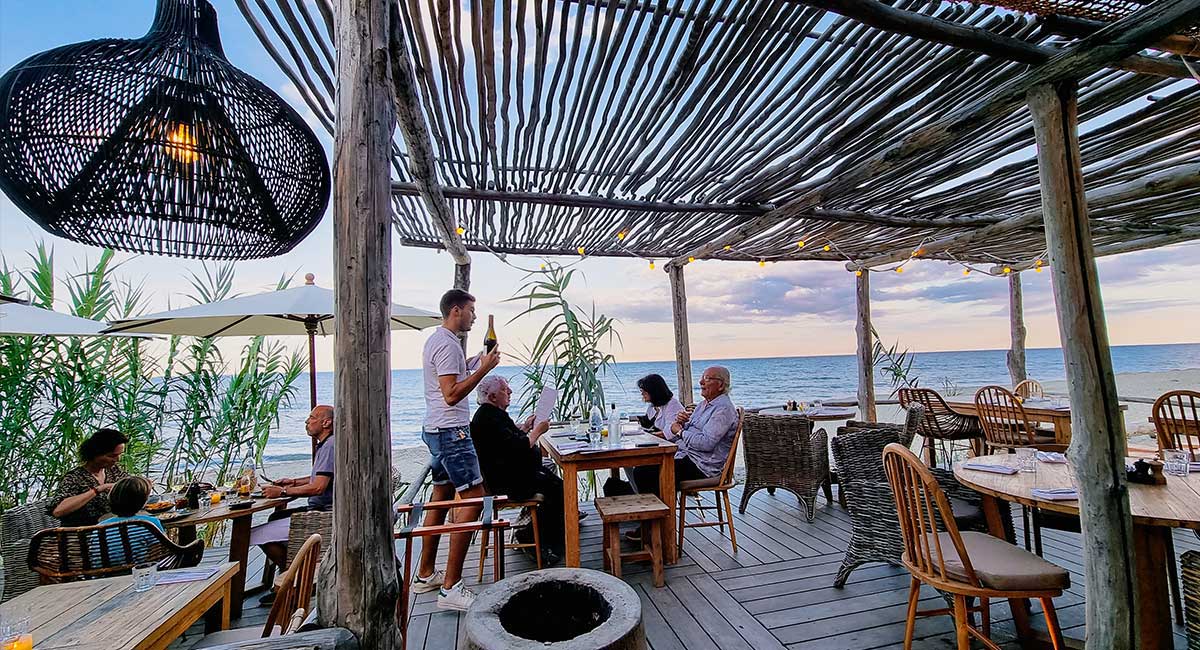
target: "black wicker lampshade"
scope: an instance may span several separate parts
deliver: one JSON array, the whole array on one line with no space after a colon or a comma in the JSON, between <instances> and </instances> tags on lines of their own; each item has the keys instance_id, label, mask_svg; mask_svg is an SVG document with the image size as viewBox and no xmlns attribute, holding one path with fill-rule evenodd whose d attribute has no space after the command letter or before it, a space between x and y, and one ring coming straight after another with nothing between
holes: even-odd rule
<instances>
[{"instance_id":1,"label":"black wicker lampshade","mask_svg":"<svg viewBox=\"0 0 1200 650\"><path fill-rule=\"evenodd\" d=\"M294 109L263 84L232 66L226 59L218 35L216 13L207 0L159 0L152 29L140 40L102 39L57 48L26 59L0 78L0 186L17 206L50 233L79 242L128 251L213 259L247 259L273 256L289 251L317 225L328 203L331 176L319 140Z\"/></svg>"}]
</instances>

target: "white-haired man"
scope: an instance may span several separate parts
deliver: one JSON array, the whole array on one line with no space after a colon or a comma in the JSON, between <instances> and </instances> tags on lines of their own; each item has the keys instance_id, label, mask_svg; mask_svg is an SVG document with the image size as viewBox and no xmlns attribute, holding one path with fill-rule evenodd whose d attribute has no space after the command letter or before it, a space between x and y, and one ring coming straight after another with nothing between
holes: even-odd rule
<instances>
[{"instance_id":1,"label":"white-haired man","mask_svg":"<svg viewBox=\"0 0 1200 650\"><path fill-rule=\"evenodd\" d=\"M730 399L731 379L728 369L721 366L711 366L703 372L700 382L702 400L693 413L681 411L669 431L662 432L662 437L678 444L678 450L675 459L675 474L676 482L709 478L719 475L727 459L738 424L737 409ZM658 466L642 466L633 468L629 475L640 493L658 493Z\"/></svg>"},{"instance_id":2,"label":"white-haired man","mask_svg":"<svg viewBox=\"0 0 1200 650\"><path fill-rule=\"evenodd\" d=\"M471 421L470 429L487 491L494 495L504 495L517 500L529 499L536 494L542 494L544 501L538 510L539 530L544 566L554 565L564 554L564 534L563 481L542 465L542 453L537 441L549 428L549 422L535 423L532 415L519 427L507 413L512 391L506 379L493 375L482 379L477 388L478 407ZM524 527L515 532L518 543L532 542L532 528Z\"/></svg>"}]
</instances>

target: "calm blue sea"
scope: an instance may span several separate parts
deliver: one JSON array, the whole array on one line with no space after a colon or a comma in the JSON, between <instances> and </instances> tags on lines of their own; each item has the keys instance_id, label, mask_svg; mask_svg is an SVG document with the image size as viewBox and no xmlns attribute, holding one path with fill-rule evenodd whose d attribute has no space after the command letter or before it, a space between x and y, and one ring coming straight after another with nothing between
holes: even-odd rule
<instances>
[{"instance_id":1,"label":"calm blue sea","mask_svg":"<svg viewBox=\"0 0 1200 650\"><path fill-rule=\"evenodd\" d=\"M712 360L694 360L693 377L697 382L704 367L717 363L729 367L733 378L735 402L746 407L777 405L791 399L806 401L851 396L856 392L856 362L853 355ZM923 385L940 388L946 380L960 386L977 386L991 383L1008 384L1004 350L973 351L920 353L915 356L914 373ZM391 417L393 446L400 447L420 444L420 428L424 413L420 369L393 370L392 375ZM1200 368L1200 344L1118 346L1111 349L1116 373L1159 371ZM264 456L271 461L298 460L308 457L309 442L302 425L307 413L307 373L298 378L299 403L281 413L281 429L273 434ZM649 373L660 373L675 390L675 363L670 361L616 363L613 374L604 379L606 399L629 411L644 411L636 385L637 379ZM1045 382L1064 378L1065 372L1060 349L1028 349L1027 360L1029 375ZM323 403L333 403L333 372L318 373L318 400ZM520 391L520 375L517 367L500 367L497 371L513 379L514 402ZM877 372L878 394L887 396L891 389Z\"/></svg>"}]
</instances>

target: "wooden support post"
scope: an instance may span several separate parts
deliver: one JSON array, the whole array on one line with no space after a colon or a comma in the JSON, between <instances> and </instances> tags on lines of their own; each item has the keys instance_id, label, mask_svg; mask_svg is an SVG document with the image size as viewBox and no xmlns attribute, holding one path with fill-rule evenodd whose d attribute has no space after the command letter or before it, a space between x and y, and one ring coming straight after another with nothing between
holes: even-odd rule
<instances>
[{"instance_id":1,"label":"wooden support post","mask_svg":"<svg viewBox=\"0 0 1200 650\"><path fill-rule=\"evenodd\" d=\"M1010 375L1011 383L1014 387L1027 378L1026 361L1026 336L1027 332L1023 316L1023 297L1021 280L1019 272L1014 271L1009 274L1009 298L1011 345L1007 355L1007 365Z\"/></svg>"},{"instance_id":2,"label":"wooden support post","mask_svg":"<svg viewBox=\"0 0 1200 650\"><path fill-rule=\"evenodd\" d=\"M857 316L856 323L858 378L857 398L860 415L866 422L877 422L876 403L873 379L873 349L874 345L870 312L870 292L869 273L863 270L856 278L856 294Z\"/></svg>"},{"instance_id":3,"label":"wooden support post","mask_svg":"<svg viewBox=\"0 0 1200 650\"><path fill-rule=\"evenodd\" d=\"M1027 97L1033 115L1047 244L1071 405L1072 441L1068 451L1075 470L1080 499L1086 596L1087 649L1131 648L1145 640L1138 636L1135 597L1137 581L1133 556L1134 538L1126 481L1124 457L1126 445L1111 359L1084 193L1077 127L1077 102L1075 86L1067 82L1057 86L1037 85Z\"/></svg>"},{"instance_id":4,"label":"wooden support post","mask_svg":"<svg viewBox=\"0 0 1200 650\"><path fill-rule=\"evenodd\" d=\"M675 264L667 264L666 269L670 280L672 313L673 319L679 400L686 406L693 404L693 389L686 300L686 293L683 274L683 267Z\"/></svg>"},{"instance_id":5,"label":"wooden support post","mask_svg":"<svg viewBox=\"0 0 1200 650\"><path fill-rule=\"evenodd\" d=\"M337 333L335 340L335 436L336 464L334 487L337 496L332 529L332 552L321 565L320 617L324 625L348 628L363 647L390 650L401 646L396 614L399 586L392 533L391 478L390 369L391 245L392 216L389 166L395 121L392 81L388 57L388 0L338 0L336 4L338 57L333 182L334 256Z\"/></svg>"}]
</instances>

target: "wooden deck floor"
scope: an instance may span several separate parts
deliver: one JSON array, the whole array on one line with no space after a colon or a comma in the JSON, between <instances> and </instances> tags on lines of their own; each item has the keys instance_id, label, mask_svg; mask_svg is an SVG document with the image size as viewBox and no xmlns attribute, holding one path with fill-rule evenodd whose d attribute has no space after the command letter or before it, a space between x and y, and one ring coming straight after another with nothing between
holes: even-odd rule
<instances>
[{"instance_id":1,"label":"wooden deck floor","mask_svg":"<svg viewBox=\"0 0 1200 650\"><path fill-rule=\"evenodd\" d=\"M744 515L735 514L739 547L737 554L716 528L688 530L682 561L667 570L667 587L655 589L645 569L627 564L625 577L641 596L648 639L653 650L777 649L901 648L908 577L903 569L882 565L868 565L857 569L844 589L831 587L850 533L850 519L842 507L819 500L817 519L809 525L803 518L794 498L782 491L773 496L757 492ZM1045 557L1071 570L1073 586L1056 601L1059 617L1068 635L1082 638L1085 613L1080 539L1077 534L1046 530L1043 534ZM409 649L444 650L465 646L458 614L436 609L436 593L417 596L412 608ZM953 648L953 625L949 616L919 619L916 626L917 648ZM581 523L584 567L600 569L600 520L593 513ZM1007 603L993 605L993 637L1006 648L1017 648ZM246 614L237 625L261 625L267 609L248 599ZM505 557L508 574L534 569L530 560L512 551ZM1200 548L1196 538L1190 531L1176 531L1176 552ZM468 562L468 578L474 579L478 550L473 549ZM1183 629L1176 627L1176 648L1187 647ZM186 648L199 631L195 628L175 647ZM922 594L929 606L935 606L936 594L928 589ZM491 580L489 564L484 586ZM1036 625L1041 625L1040 613L1035 613Z\"/></svg>"}]
</instances>

